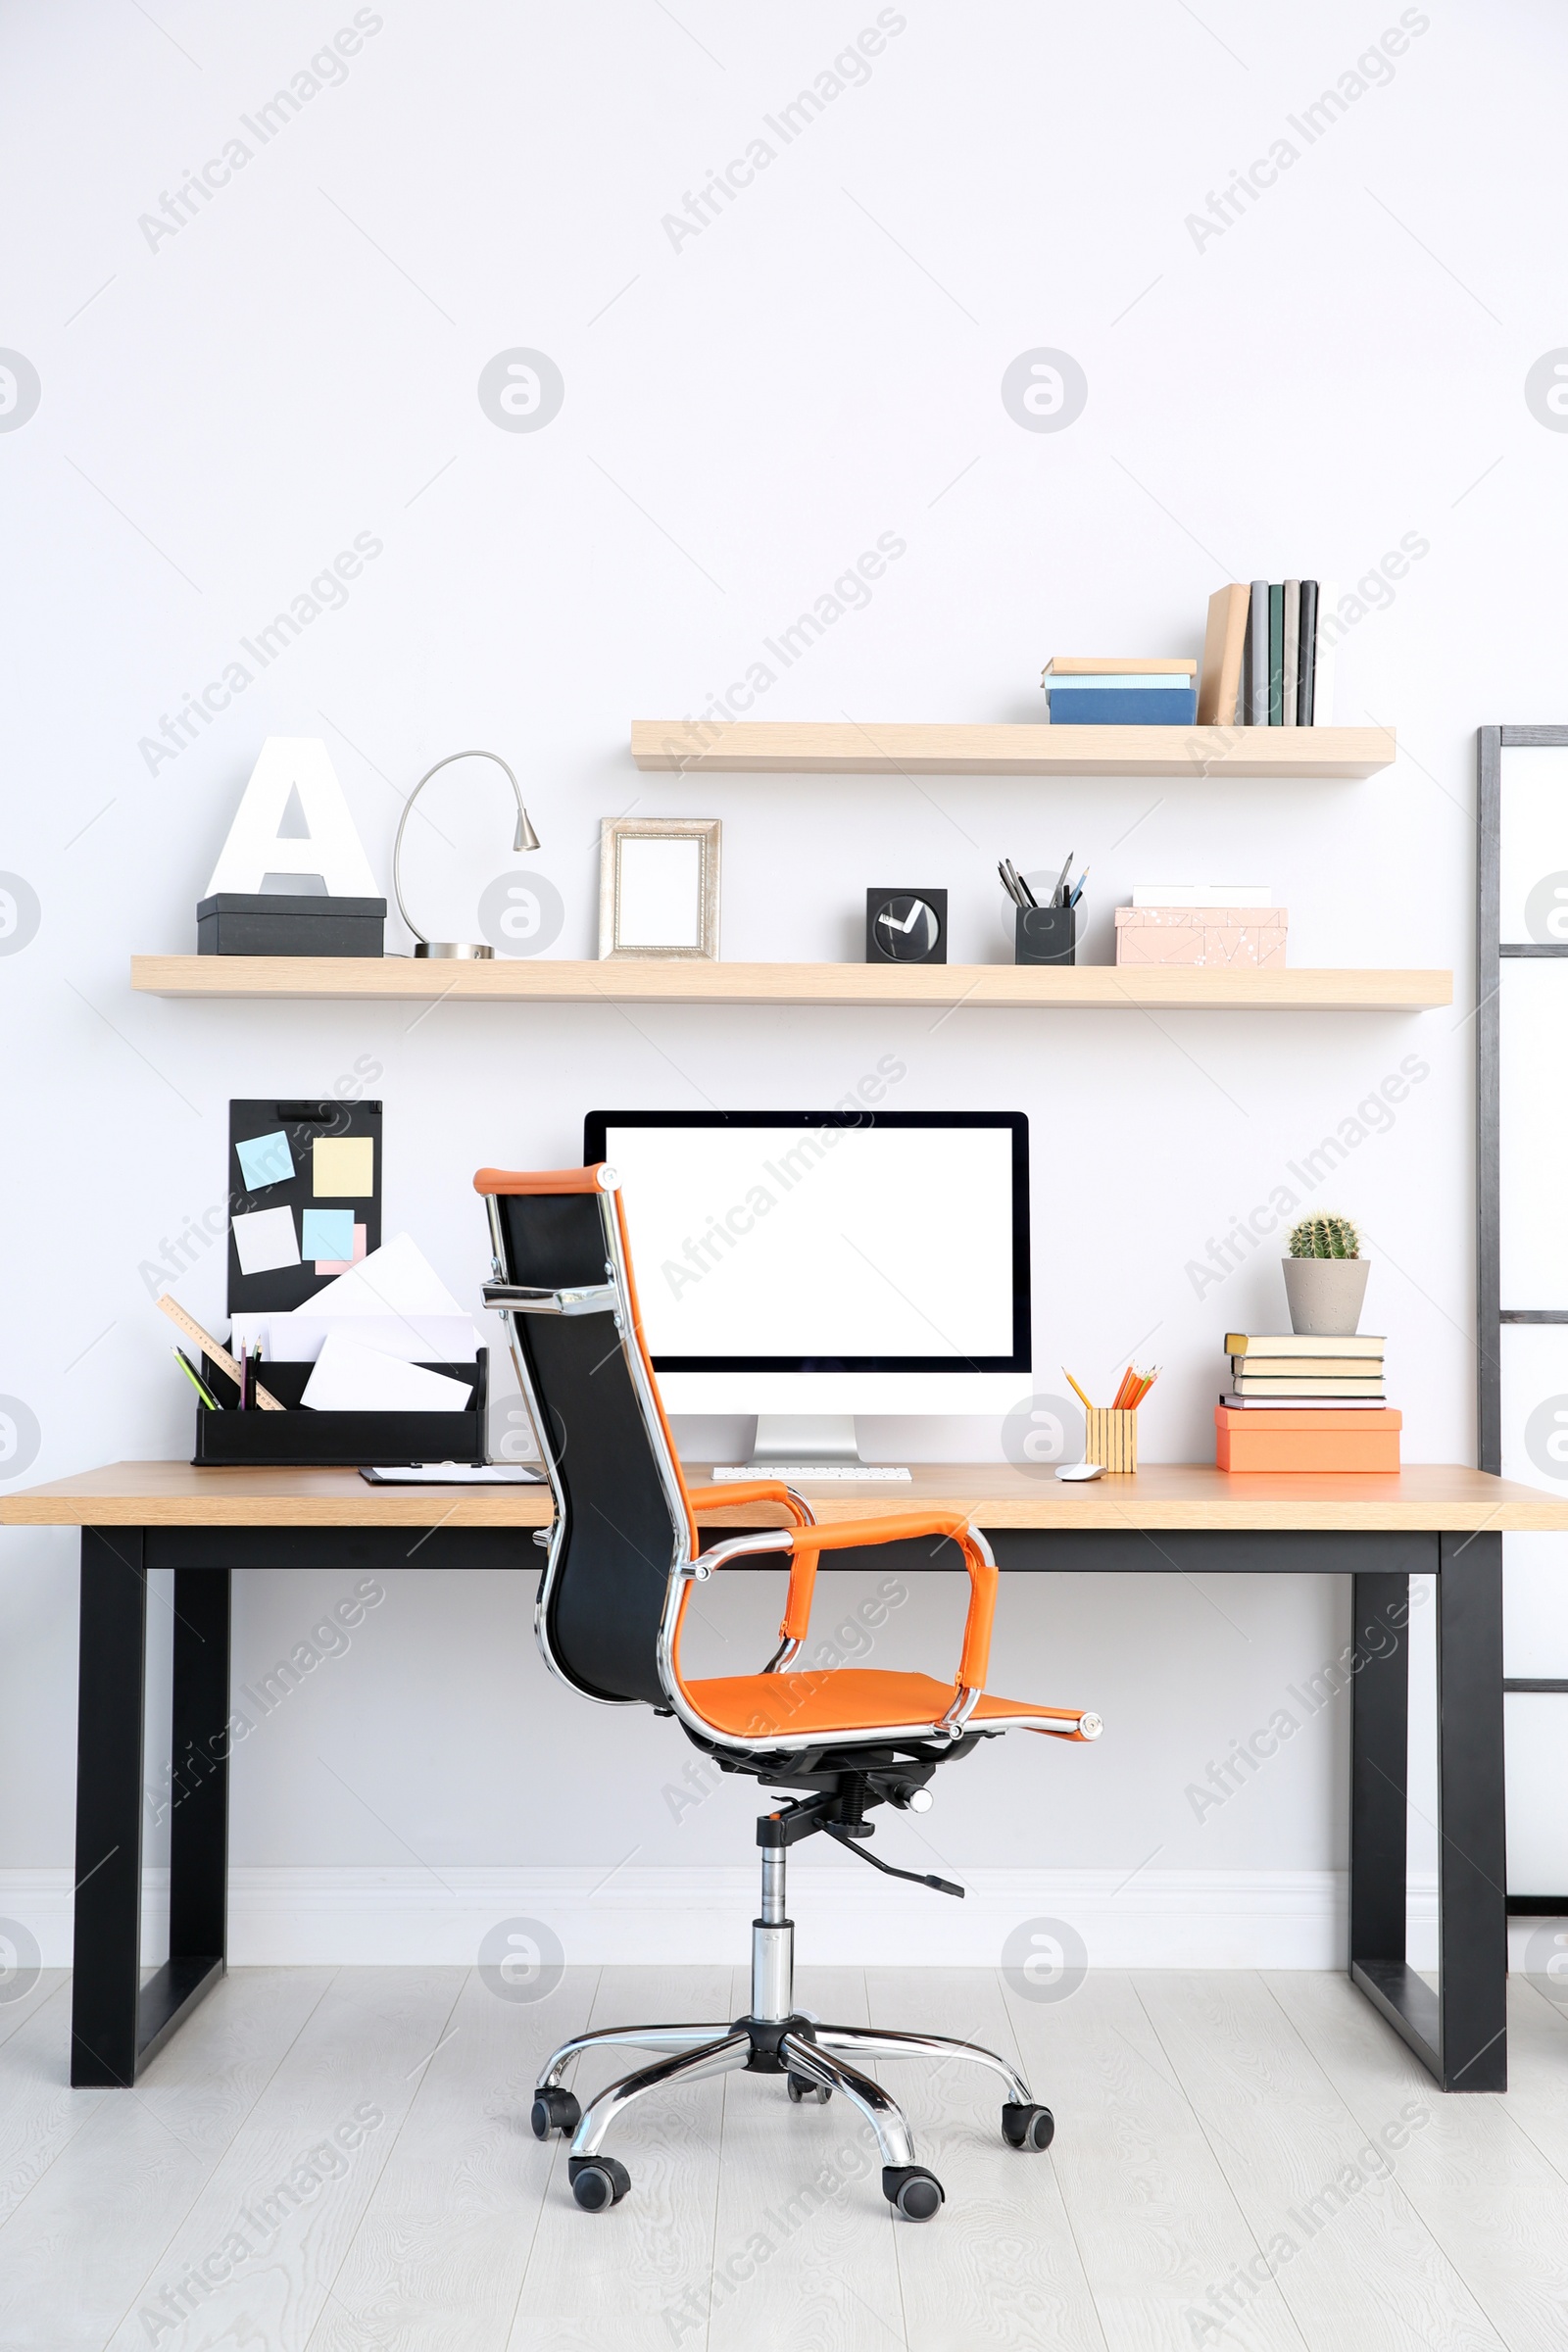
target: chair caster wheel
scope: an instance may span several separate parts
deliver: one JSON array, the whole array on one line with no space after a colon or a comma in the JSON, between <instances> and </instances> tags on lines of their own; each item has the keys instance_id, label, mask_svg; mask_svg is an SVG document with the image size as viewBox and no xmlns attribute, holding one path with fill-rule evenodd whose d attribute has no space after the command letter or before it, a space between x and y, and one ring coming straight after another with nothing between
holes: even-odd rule
<instances>
[{"instance_id":1,"label":"chair caster wheel","mask_svg":"<svg viewBox=\"0 0 1568 2352\"><path fill-rule=\"evenodd\" d=\"M1054 2137L1054 2122L1051 2109L1039 2104L1021 2104L1008 2102L1004 2105L1002 2123L1004 2136L1011 2146L1040 2152L1050 2146Z\"/></svg>"},{"instance_id":2,"label":"chair caster wheel","mask_svg":"<svg viewBox=\"0 0 1568 2352\"><path fill-rule=\"evenodd\" d=\"M612 2158L598 2157L568 2159L568 2178L576 2203L585 2211L594 2212L604 2211L626 2195L630 2185L629 2174L619 2162Z\"/></svg>"},{"instance_id":3,"label":"chair caster wheel","mask_svg":"<svg viewBox=\"0 0 1568 2352\"><path fill-rule=\"evenodd\" d=\"M882 2187L884 2195L902 2217L911 2222L923 2222L935 2217L946 2196L940 2182L932 2173L920 2166L883 2167Z\"/></svg>"},{"instance_id":4,"label":"chair caster wheel","mask_svg":"<svg viewBox=\"0 0 1568 2352\"><path fill-rule=\"evenodd\" d=\"M574 2132L581 2119L580 2105L574 2095L564 2088L551 2086L537 2092L530 2114L531 2128L536 2138L546 2141L553 2131L568 2135Z\"/></svg>"},{"instance_id":5,"label":"chair caster wheel","mask_svg":"<svg viewBox=\"0 0 1568 2352\"><path fill-rule=\"evenodd\" d=\"M792 2072L787 2075L787 2093L791 2102L796 2104L812 2101L820 2106L826 2106L832 2094L829 2086L816 2083L805 2077Z\"/></svg>"}]
</instances>

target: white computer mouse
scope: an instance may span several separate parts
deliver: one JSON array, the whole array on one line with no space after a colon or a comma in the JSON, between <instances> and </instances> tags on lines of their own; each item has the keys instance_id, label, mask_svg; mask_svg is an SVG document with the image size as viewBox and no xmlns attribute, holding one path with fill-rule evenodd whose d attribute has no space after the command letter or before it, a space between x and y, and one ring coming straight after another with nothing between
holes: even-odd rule
<instances>
[{"instance_id":1,"label":"white computer mouse","mask_svg":"<svg viewBox=\"0 0 1568 2352\"><path fill-rule=\"evenodd\" d=\"M1073 1464L1057 1465L1055 1476L1057 1480L1076 1482L1094 1480L1103 1476L1103 1465L1093 1462L1086 1461Z\"/></svg>"}]
</instances>

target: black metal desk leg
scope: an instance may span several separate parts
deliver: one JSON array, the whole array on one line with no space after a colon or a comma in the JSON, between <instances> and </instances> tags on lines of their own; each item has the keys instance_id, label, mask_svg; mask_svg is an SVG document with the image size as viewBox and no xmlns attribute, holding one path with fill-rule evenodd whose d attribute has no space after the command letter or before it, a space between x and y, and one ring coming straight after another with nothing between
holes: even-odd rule
<instances>
[{"instance_id":1,"label":"black metal desk leg","mask_svg":"<svg viewBox=\"0 0 1568 2352\"><path fill-rule=\"evenodd\" d=\"M1506 2090L1506 1896L1502 1663L1501 1536L1442 1536L1442 1569L1438 1583L1438 1663L1440 1813L1440 1921L1443 2084L1446 2090Z\"/></svg>"},{"instance_id":2,"label":"black metal desk leg","mask_svg":"<svg viewBox=\"0 0 1568 2352\"><path fill-rule=\"evenodd\" d=\"M226 1567L174 1571L172 1724L171 1879L168 1960L140 1990L136 2065L144 2065L225 1971L228 1762L230 1573Z\"/></svg>"},{"instance_id":3,"label":"black metal desk leg","mask_svg":"<svg viewBox=\"0 0 1568 2352\"><path fill-rule=\"evenodd\" d=\"M143 1531L83 1527L80 1540L80 1602L72 2082L74 2086L131 2085L136 2066L139 1972L146 1609Z\"/></svg>"},{"instance_id":4,"label":"black metal desk leg","mask_svg":"<svg viewBox=\"0 0 1568 2352\"><path fill-rule=\"evenodd\" d=\"M1407 1573L1366 1572L1352 1576L1355 1669L1352 1697L1349 1971L1353 1983L1441 2081L1439 2002L1430 1985L1406 1962L1408 1694L1409 1681L1409 1578ZM1436 1541L1430 1540L1432 1570L1440 1565Z\"/></svg>"}]
</instances>

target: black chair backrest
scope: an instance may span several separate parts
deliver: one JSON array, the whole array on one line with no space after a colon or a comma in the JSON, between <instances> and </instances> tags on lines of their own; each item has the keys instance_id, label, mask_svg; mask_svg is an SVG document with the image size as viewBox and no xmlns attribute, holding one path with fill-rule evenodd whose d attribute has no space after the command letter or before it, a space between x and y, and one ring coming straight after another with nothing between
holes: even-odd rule
<instances>
[{"instance_id":1,"label":"black chair backrest","mask_svg":"<svg viewBox=\"0 0 1568 2352\"><path fill-rule=\"evenodd\" d=\"M611 1310L569 1315L513 1311L508 1315L542 1444L547 1446L561 1524L553 1553L543 1630L551 1662L587 1696L667 1705L657 1663L658 1638L672 1567L689 1541L677 1513L679 1475L657 1421L651 1428L632 1363L638 1347L628 1316L620 1332ZM603 1190L563 1192L504 1191L488 1169L475 1182L488 1199L505 1282L552 1291L602 1286L619 1273L626 1299L632 1293L613 1194Z\"/></svg>"}]
</instances>

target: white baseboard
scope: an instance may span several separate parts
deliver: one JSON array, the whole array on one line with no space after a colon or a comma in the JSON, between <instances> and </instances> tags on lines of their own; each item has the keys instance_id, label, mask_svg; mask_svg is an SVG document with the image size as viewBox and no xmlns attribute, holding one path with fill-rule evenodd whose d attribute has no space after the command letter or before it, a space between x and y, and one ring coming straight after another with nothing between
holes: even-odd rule
<instances>
[{"instance_id":1,"label":"white baseboard","mask_svg":"<svg viewBox=\"0 0 1568 2352\"><path fill-rule=\"evenodd\" d=\"M1092 1967L1339 1969L1346 1961L1345 1874L1326 1871L1154 1872L977 1870L962 1873L965 1902L873 1878L845 1859L825 1867L797 1860L791 1870L790 1902L802 1964L998 1966L1008 1935L1027 1922L1064 1923L1081 1939ZM548 1928L570 1964L744 1963L758 1896L751 1868L443 1868L438 1880L428 1869L235 1869L230 1872L230 1960L233 1965L471 1965L483 1937L502 1921L531 1921ZM28 1930L48 1966L70 1965L73 1874L61 1871L0 1871L0 1935L9 1919ZM1435 1966L1436 1884L1413 1882L1408 1910L1412 1963ZM1520 1921L1513 1941L1537 1926Z\"/></svg>"}]
</instances>

